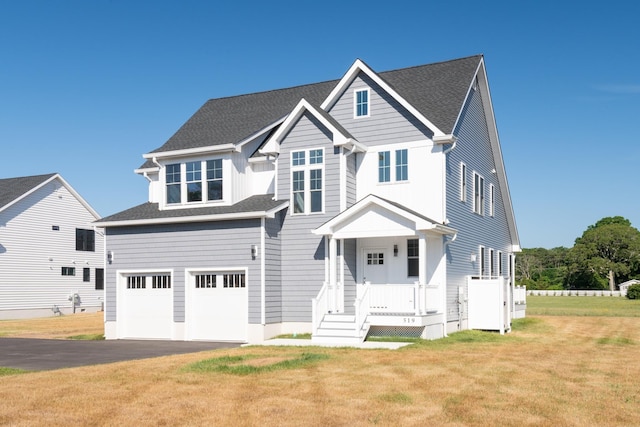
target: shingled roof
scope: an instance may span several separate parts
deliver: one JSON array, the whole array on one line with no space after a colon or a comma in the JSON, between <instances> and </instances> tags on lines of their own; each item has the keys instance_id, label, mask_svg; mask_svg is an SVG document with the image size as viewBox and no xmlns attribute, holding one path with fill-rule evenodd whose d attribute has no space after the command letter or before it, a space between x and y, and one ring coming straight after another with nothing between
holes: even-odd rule
<instances>
[{"instance_id":1,"label":"shingled roof","mask_svg":"<svg viewBox=\"0 0 640 427\"><path fill-rule=\"evenodd\" d=\"M325 82L269 91L209 100L163 145L150 153L157 153L170 151L238 143L283 118L304 98L313 105L320 105L338 83L339 79ZM378 73L383 80L442 131L447 134L451 133L468 92L473 77L482 58L481 54L454 60ZM152 165L147 162L143 167Z\"/></svg>"},{"instance_id":2,"label":"shingled roof","mask_svg":"<svg viewBox=\"0 0 640 427\"><path fill-rule=\"evenodd\" d=\"M21 177L0 179L0 212L6 206L27 193L51 178L57 174L55 172L50 174Z\"/></svg>"},{"instance_id":3,"label":"shingled roof","mask_svg":"<svg viewBox=\"0 0 640 427\"><path fill-rule=\"evenodd\" d=\"M190 221L216 221L222 219L228 219L232 217L257 218L265 216L272 212L276 212L288 206L288 200L273 201L274 194L254 195L230 206L215 206L160 210L158 204L147 202L129 209L101 219L95 223L99 226L120 225L135 225L139 223L172 223Z\"/></svg>"}]
</instances>

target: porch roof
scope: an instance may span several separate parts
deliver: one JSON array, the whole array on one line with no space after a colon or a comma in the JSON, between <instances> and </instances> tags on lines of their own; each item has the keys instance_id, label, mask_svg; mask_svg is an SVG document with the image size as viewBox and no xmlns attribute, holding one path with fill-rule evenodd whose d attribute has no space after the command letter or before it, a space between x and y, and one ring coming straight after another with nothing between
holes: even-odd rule
<instances>
[{"instance_id":1,"label":"porch roof","mask_svg":"<svg viewBox=\"0 0 640 427\"><path fill-rule=\"evenodd\" d=\"M443 235L449 235L458 233L455 229L439 223L398 203L390 201L374 195L368 195L349 208L342 212L313 231L317 235L330 236L337 239L383 237L400 236L414 236L420 232L433 233Z\"/></svg>"}]
</instances>

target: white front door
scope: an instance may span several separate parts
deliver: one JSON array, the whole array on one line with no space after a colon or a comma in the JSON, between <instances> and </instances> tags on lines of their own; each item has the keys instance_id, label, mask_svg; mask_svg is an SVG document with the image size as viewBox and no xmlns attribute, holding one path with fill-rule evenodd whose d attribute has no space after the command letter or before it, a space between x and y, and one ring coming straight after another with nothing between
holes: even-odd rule
<instances>
[{"instance_id":1,"label":"white front door","mask_svg":"<svg viewBox=\"0 0 640 427\"><path fill-rule=\"evenodd\" d=\"M369 282L373 284L386 284L388 279L387 276L388 260L384 249L376 248L365 248L363 252L363 278L365 282Z\"/></svg>"}]
</instances>

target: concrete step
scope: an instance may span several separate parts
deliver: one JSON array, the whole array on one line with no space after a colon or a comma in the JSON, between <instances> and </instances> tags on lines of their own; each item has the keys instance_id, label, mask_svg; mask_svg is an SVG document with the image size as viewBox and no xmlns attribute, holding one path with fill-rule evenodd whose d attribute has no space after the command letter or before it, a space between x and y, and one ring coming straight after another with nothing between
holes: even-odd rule
<instances>
[{"instance_id":1,"label":"concrete step","mask_svg":"<svg viewBox=\"0 0 640 427\"><path fill-rule=\"evenodd\" d=\"M339 314L325 314L323 320L323 321L328 322L340 322L355 323L355 315Z\"/></svg>"}]
</instances>

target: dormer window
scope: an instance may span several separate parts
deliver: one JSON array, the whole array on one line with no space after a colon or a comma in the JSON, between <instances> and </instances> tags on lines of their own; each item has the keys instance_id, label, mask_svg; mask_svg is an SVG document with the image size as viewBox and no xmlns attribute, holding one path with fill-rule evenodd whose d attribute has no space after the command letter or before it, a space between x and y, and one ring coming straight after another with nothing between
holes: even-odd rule
<instances>
[{"instance_id":1,"label":"dormer window","mask_svg":"<svg viewBox=\"0 0 640 427\"><path fill-rule=\"evenodd\" d=\"M166 205L198 203L223 200L223 188L222 159L213 159L204 161L194 161L182 163L170 164L165 167L166 191ZM203 169L207 172L203 174Z\"/></svg>"},{"instance_id":2,"label":"dormer window","mask_svg":"<svg viewBox=\"0 0 640 427\"><path fill-rule=\"evenodd\" d=\"M369 89L363 89L361 90L356 90L354 98L354 115L356 118L363 117L369 117Z\"/></svg>"}]
</instances>

